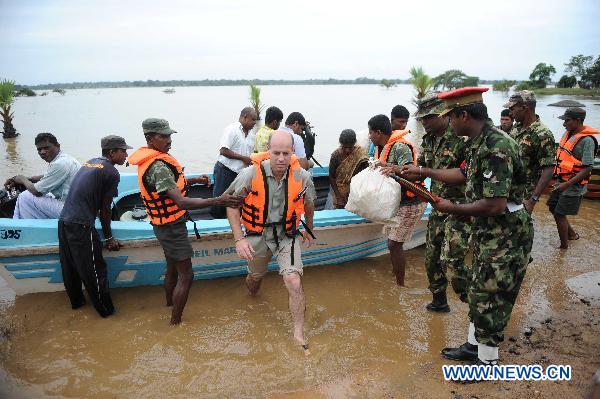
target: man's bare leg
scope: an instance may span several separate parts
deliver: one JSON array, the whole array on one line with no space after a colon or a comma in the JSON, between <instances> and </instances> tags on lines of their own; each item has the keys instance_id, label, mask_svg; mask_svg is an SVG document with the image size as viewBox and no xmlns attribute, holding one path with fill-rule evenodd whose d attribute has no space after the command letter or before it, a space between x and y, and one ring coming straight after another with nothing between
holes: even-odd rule
<instances>
[{"instance_id":1,"label":"man's bare leg","mask_svg":"<svg viewBox=\"0 0 600 399\"><path fill-rule=\"evenodd\" d=\"M557 225L557 229L559 234L560 242L561 244L559 248L562 249L568 249L568 242L569 224L566 215L561 215L554 213L553 215L555 219Z\"/></svg>"},{"instance_id":2,"label":"man's bare leg","mask_svg":"<svg viewBox=\"0 0 600 399\"><path fill-rule=\"evenodd\" d=\"M261 286L262 281L262 277L261 279L257 279L248 274L245 280L246 286L251 296L256 296Z\"/></svg>"},{"instance_id":3,"label":"man's bare leg","mask_svg":"<svg viewBox=\"0 0 600 399\"><path fill-rule=\"evenodd\" d=\"M187 301L190 289L193 281L193 277L191 259L189 258L184 260L174 262L177 273L177 282L172 294L173 306L171 320L171 324L180 324L183 310Z\"/></svg>"},{"instance_id":4,"label":"man's bare leg","mask_svg":"<svg viewBox=\"0 0 600 399\"><path fill-rule=\"evenodd\" d=\"M388 239L388 248L390 252L392 267L393 271L395 275L397 284L400 286L404 286L405 270L406 264L406 260L404 255L403 246L403 242L398 242Z\"/></svg>"},{"instance_id":5,"label":"man's bare leg","mask_svg":"<svg viewBox=\"0 0 600 399\"><path fill-rule=\"evenodd\" d=\"M173 306L173 301L172 297L177 281L177 270L175 266L175 261L171 260L167 258L165 263L167 264L166 269L164 282L164 286L166 301L166 306Z\"/></svg>"},{"instance_id":6,"label":"man's bare leg","mask_svg":"<svg viewBox=\"0 0 600 399\"><path fill-rule=\"evenodd\" d=\"M305 298L300 275L296 273L283 274L283 280L289 295L289 306L294 326L293 334L295 339L306 349L307 349L304 333L304 322L306 306L305 305Z\"/></svg>"},{"instance_id":7,"label":"man's bare leg","mask_svg":"<svg viewBox=\"0 0 600 399\"><path fill-rule=\"evenodd\" d=\"M568 221L568 219L567 218L568 232L568 239L571 240L575 240L579 239L579 237L578 233L574 230ZM566 216L565 217L566 219Z\"/></svg>"}]
</instances>

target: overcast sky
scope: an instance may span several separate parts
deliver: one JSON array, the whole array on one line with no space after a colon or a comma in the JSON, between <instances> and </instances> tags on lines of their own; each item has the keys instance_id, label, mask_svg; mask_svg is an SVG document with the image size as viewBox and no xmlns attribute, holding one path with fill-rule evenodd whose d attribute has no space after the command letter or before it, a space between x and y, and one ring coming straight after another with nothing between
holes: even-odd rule
<instances>
[{"instance_id":1,"label":"overcast sky","mask_svg":"<svg viewBox=\"0 0 600 399\"><path fill-rule=\"evenodd\" d=\"M600 0L507 0L351 1L308 0L296 1L276 0L234 1L125 1L60 1L0 0L0 78L8 78L23 84L92 81L245 78L275 79L336 78L408 78L410 66L420 65L432 76L449 69L458 69L484 79L526 79L537 62L552 63L557 69L556 80L562 74L565 62L574 54L600 55Z\"/></svg>"}]
</instances>

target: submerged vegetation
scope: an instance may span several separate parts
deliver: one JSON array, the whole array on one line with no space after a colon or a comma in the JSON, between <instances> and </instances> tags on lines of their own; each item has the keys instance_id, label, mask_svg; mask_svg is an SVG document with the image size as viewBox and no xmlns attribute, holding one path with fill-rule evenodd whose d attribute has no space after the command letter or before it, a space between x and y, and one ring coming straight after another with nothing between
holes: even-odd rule
<instances>
[{"instance_id":1,"label":"submerged vegetation","mask_svg":"<svg viewBox=\"0 0 600 399\"><path fill-rule=\"evenodd\" d=\"M16 91L15 96L18 97L25 96L30 97L38 95L34 92L34 91L27 87L21 87Z\"/></svg>"},{"instance_id":2,"label":"submerged vegetation","mask_svg":"<svg viewBox=\"0 0 600 399\"><path fill-rule=\"evenodd\" d=\"M396 82L395 80L383 79L380 81L380 85L385 88L388 89L392 88L392 87L396 86Z\"/></svg>"},{"instance_id":3,"label":"submerged vegetation","mask_svg":"<svg viewBox=\"0 0 600 399\"><path fill-rule=\"evenodd\" d=\"M11 109L12 105L14 101L14 82L6 79L0 81L0 115L3 120L3 138L9 138L16 137L18 134L12 123L13 117L13 113Z\"/></svg>"},{"instance_id":4,"label":"submerged vegetation","mask_svg":"<svg viewBox=\"0 0 600 399\"><path fill-rule=\"evenodd\" d=\"M258 120L262 119L260 115L262 110L264 108L264 104L261 104L260 94L262 90L258 87L254 85L250 85L250 93L249 98L251 105L254 109L256 113Z\"/></svg>"},{"instance_id":5,"label":"submerged vegetation","mask_svg":"<svg viewBox=\"0 0 600 399\"><path fill-rule=\"evenodd\" d=\"M513 86L517 83L513 80L502 80L493 84L493 87L492 87L494 91L504 91L506 92L510 90L512 86Z\"/></svg>"},{"instance_id":6,"label":"submerged vegetation","mask_svg":"<svg viewBox=\"0 0 600 399\"><path fill-rule=\"evenodd\" d=\"M463 71L459 70L449 70L431 79L432 83L435 90L441 89L443 91L449 90L453 90L458 88L467 87L478 86L479 80L478 76L470 76L466 75Z\"/></svg>"},{"instance_id":7,"label":"submerged vegetation","mask_svg":"<svg viewBox=\"0 0 600 399\"><path fill-rule=\"evenodd\" d=\"M431 77L425 73L422 67L415 67L413 66L410 70L411 77L410 82L413 86L415 90L415 97L414 101L415 103L422 98L432 89L433 83Z\"/></svg>"}]
</instances>

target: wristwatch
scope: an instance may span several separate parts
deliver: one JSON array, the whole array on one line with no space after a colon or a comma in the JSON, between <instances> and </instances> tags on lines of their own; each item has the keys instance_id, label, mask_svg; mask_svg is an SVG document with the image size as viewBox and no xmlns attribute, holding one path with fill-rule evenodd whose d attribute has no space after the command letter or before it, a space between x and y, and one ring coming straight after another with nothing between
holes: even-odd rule
<instances>
[{"instance_id":1,"label":"wristwatch","mask_svg":"<svg viewBox=\"0 0 600 399\"><path fill-rule=\"evenodd\" d=\"M531 198L533 201L537 203L538 201L539 203L539 197L535 195L532 195Z\"/></svg>"}]
</instances>

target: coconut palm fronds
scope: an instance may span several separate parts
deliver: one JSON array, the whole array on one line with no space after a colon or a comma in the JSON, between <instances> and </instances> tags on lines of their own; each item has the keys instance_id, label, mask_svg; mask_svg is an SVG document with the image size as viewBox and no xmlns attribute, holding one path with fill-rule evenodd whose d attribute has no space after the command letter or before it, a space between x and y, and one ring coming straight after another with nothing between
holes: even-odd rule
<instances>
[{"instance_id":1,"label":"coconut palm fronds","mask_svg":"<svg viewBox=\"0 0 600 399\"><path fill-rule=\"evenodd\" d=\"M411 83L415 89L415 97L414 101L415 103L422 98L429 92L432 87L432 80L430 76L425 73L422 67L415 67L413 66L410 70L411 77L410 80Z\"/></svg>"},{"instance_id":2,"label":"coconut palm fronds","mask_svg":"<svg viewBox=\"0 0 600 399\"><path fill-rule=\"evenodd\" d=\"M263 108L264 108L264 104L261 104L260 96L261 90L260 88L254 85L250 85L250 96L249 98L251 105L254 109L257 115L257 117L260 121L261 117L260 114Z\"/></svg>"},{"instance_id":3,"label":"coconut palm fronds","mask_svg":"<svg viewBox=\"0 0 600 399\"><path fill-rule=\"evenodd\" d=\"M4 138L9 138L17 136L16 130L12 124L13 116L13 112L11 112L11 107L14 100L14 88L15 82L5 79L0 82L0 116L2 117L4 129L2 134Z\"/></svg>"}]
</instances>

